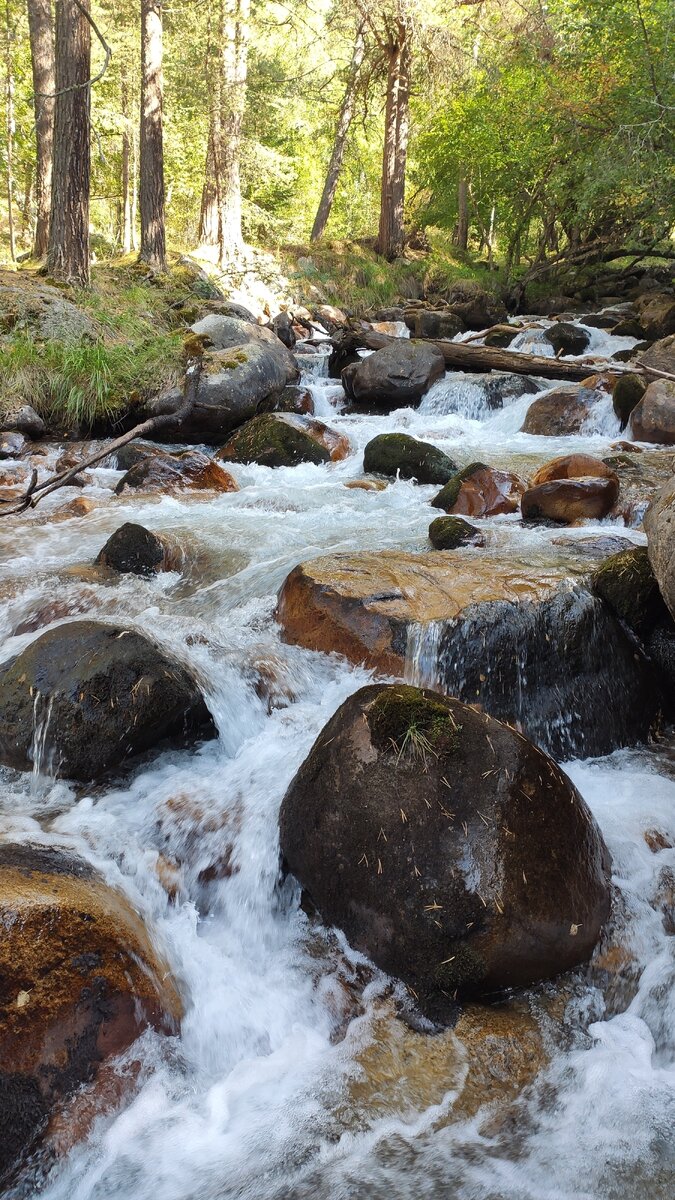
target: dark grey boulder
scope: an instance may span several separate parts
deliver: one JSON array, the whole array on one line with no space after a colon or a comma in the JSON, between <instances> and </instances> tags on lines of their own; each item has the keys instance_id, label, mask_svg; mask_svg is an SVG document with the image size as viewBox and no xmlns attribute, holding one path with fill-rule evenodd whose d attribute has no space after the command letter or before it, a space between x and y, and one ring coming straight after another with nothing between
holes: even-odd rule
<instances>
[{"instance_id":1,"label":"dark grey boulder","mask_svg":"<svg viewBox=\"0 0 675 1200\"><path fill-rule=\"evenodd\" d=\"M417 404L432 384L445 373L445 364L441 352L432 345L402 340L392 343L361 360L350 375L350 384L355 402L363 407L367 405L388 410Z\"/></svg>"}]
</instances>

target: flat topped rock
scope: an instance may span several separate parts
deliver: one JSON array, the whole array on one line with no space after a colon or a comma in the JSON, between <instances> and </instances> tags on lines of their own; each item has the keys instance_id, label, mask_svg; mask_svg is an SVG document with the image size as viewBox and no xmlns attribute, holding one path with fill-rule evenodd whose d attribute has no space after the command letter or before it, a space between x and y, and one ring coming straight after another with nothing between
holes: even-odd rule
<instances>
[{"instance_id":1,"label":"flat topped rock","mask_svg":"<svg viewBox=\"0 0 675 1200\"><path fill-rule=\"evenodd\" d=\"M467 557L466 552L405 553L398 550L328 555L298 565L286 579L279 594L277 612L285 640L326 652L337 651L356 661L400 674L405 657L406 626L456 618L469 606L487 601L519 602L537 600L553 591L565 575L562 569L546 569L533 578L531 565L481 555L480 560Z\"/></svg>"}]
</instances>

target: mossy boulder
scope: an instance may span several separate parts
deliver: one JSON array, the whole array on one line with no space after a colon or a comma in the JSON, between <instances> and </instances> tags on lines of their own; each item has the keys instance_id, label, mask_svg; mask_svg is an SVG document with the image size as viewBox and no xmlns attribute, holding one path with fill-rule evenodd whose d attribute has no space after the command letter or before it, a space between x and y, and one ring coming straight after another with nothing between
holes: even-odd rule
<instances>
[{"instance_id":1,"label":"mossy boulder","mask_svg":"<svg viewBox=\"0 0 675 1200\"><path fill-rule=\"evenodd\" d=\"M6 1182L34 1148L60 1106L83 1085L94 1081L103 1063L128 1048L148 1025L169 1034L178 1032L183 1007L164 960L160 957L143 923L124 896L110 888L86 861L59 847L3 842L0 846L0 1020L0 1181ZM77 1122L77 1101L69 1123Z\"/></svg>"},{"instance_id":2,"label":"mossy boulder","mask_svg":"<svg viewBox=\"0 0 675 1200\"><path fill-rule=\"evenodd\" d=\"M647 385L643 377L636 374L626 374L619 376L613 388L612 397L614 411L621 424L621 430L625 429L628 423L630 415L645 393Z\"/></svg>"},{"instance_id":3,"label":"mossy boulder","mask_svg":"<svg viewBox=\"0 0 675 1200\"><path fill-rule=\"evenodd\" d=\"M615 614L637 633L642 636L646 635L660 622L667 619L667 610L651 565L646 547L634 547L607 558L592 575L592 588L609 606Z\"/></svg>"},{"instance_id":4,"label":"mossy boulder","mask_svg":"<svg viewBox=\"0 0 675 1200\"><path fill-rule=\"evenodd\" d=\"M265 413L257 416L236 431L227 444L218 451L216 458L225 462L255 463L269 467L291 467L305 462L319 464L331 461L338 442L346 442L340 435L333 435L335 444L332 449L327 435L333 432L320 422L304 420L291 414Z\"/></svg>"},{"instance_id":5,"label":"mossy boulder","mask_svg":"<svg viewBox=\"0 0 675 1200\"><path fill-rule=\"evenodd\" d=\"M364 471L394 477L398 474L405 479L415 479L422 484L444 484L457 472L457 466L443 451L431 444L402 433L388 433L377 436L368 443L364 452Z\"/></svg>"},{"instance_id":6,"label":"mossy boulder","mask_svg":"<svg viewBox=\"0 0 675 1200\"><path fill-rule=\"evenodd\" d=\"M449 513L478 517L485 517L516 512L525 484L515 474L490 467L480 461L468 465L453 476L431 502L434 507L440 508Z\"/></svg>"},{"instance_id":7,"label":"mossy boulder","mask_svg":"<svg viewBox=\"0 0 675 1200\"><path fill-rule=\"evenodd\" d=\"M0 762L24 771L36 767L66 778L89 781L123 765L130 757L151 749L167 738L179 743L215 733L213 722L198 686L183 666L170 658L139 632L83 619L49 629L0 669Z\"/></svg>"},{"instance_id":8,"label":"mossy boulder","mask_svg":"<svg viewBox=\"0 0 675 1200\"><path fill-rule=\"evenodd\" d=\"M448 515L437 518L431 522L428 532L429 539L436 550L452 550L464 545L474 545L481 546L485 544L485 540L479 529L457 516Z\"/></svg>"},{"instance_id":9,"label":"mossy boulder","mask_svg":"<svg viewBox=\"0 0 675 1200\"><path fill-rule=\"evenodd\" d=\"M578 792L557 765L515 730L449 697L404 685L378 685L362 688L345 702L324 729L286 792L280 815L281 848L286 868L300 881L311 903L326 922L342 929L352 945L409 986L420 1008L433 1019L451 1019L457 997L529 985L573 967L589 958L610 909L609 856L596 823Z\"/></svg>"}]
</instances>

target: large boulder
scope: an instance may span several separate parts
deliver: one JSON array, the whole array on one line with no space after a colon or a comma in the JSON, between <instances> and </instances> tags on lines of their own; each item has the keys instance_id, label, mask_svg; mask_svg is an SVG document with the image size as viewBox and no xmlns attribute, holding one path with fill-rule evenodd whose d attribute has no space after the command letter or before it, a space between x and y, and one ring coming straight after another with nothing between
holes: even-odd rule
<instances>
[{"instance_id":1,"label":"large boulder","mask_svg":"<svg viewBox=\"0 0 675 1200\"><path fill-rule=\"evenodd\" d=\"M559 388L535 399L528 408L521 432L542 436L558 436L579 433L587 420L592 406L597 398L592 392L581 388L574 390Z\"/></svg>"},{"instance_id":2,"label":"large boulder","mask_svg":"<svg viewBox=\"0 0 675 1200\"><path fill-rule=\"evenodd\" d=\"M22 434L31 439L35 439L44 435L46 431L46 426L44 421L30 405L22 405L5 411L0 421L0 431L14 431Z\"/></svg>"},{"instance_id":3,"label":"large boulder","mask_svg":"<svg viewBox=\"0 0 675 1200\"><path fill-rule=\"evenodd\" d=\"M324 729L285 794L280 817L281 850L287 867L297 878L325 921L342 929L353 946L408 985L425 1014L442 1021L454 1015L456 996L527 986L588 960L610 911L610 857L594 819L578 792L559 767L520 733L463 704L434 692L400 685L376 685L361 689L344 703Z\"/></svg>"},{"instance_id":4,"label":"large boulder","mask_svg":"<svg viewBox=\"0 0 675 1200\"><path fill-rule=\"evenodd\" d=\"M179 570L183 561L183 555L177 543L165 535L157 534L136 523L126 522L113 533L97 555L96 563L122 574L134 574L142 576L151 576L161 571L172 571Z\"/></svg>"},{"instance_id":5,"label":"large boulder","mask_svg":"<svg viewBox=\"0 0 675 1200\"><path fill-rule=\"evenodd\" d=\"M0 980L0 1180L6 1182L27 1157L63 1103L83 1084L93 1082L103 1064L129 1047L148 1025L169 1034L177 1033L182 1013L180 1000L167 968L138 915L122 895L110 888L85 860L54 846L0 843Z\"/></svg>"},{"instance_id":6,"label":"large boulder","mask_svg":"<svg viewBox=\"0 0 675 1200\"><path fill-rule=\"evenodd\" d=\"M592 576L593 591L604 600L618 617L643 638L667 618L666 608L650 562L647 548L634 546L605 559Z\"/></svg>"},{"instance_id":7,"label":"large boulder","mask_svg":"<svg viewBox=\"0 0 675 1200\"><path fill-rule=\"evenodd\" d=\"M607 462L584 453L576 453L558 457L544 464L535 472L530 481L530 487L535 487L541 484L560 479L570 479L586 477L598 477L612 479L618 481L616 473Z\"/></svg>"},{"instance_id":8,"label":"large boulder","mask_svg":"<svg viewBox=\"0 0 675 1200\"><path fill-rule=\"evenodd\" d=\"M143 454L119 481L115 489L117 495L129 490L172 492L177 491L208 490L224 493L238 491L238 485L231 475L220 467L218 463L200 451L190 450L174 454L162 453L156 454Z\"/></svg>"},{"instance_id":9,"label":"large boulder","mask_svg":"<svg viewBox=\"0 0 675 1200\"><path fill-rule=\"evenodd\" d=\"M192 326L192 335L209 345L203 357L204 368L201 375L196 403L190 415L180 425L180 441L219 444L234 429L255 415L260 402L297 379L299 372L292 354L271 330L236 318L211 314ZM183 397L180 389L174 389L149 404L150 415L171 412L182 405ZM170 429L164 434L169 441L173 435Z\"/></svg>"},{"instance_id":10,"label":"large boulder","mask_svg":"<svg viewBox=\"0 0 675 1200\"><path fill-rule=\"evenodd\" d=\"M641 364L654 370L675 374L675 333L655 342L652 346L641 353L639 360Z\"/></svg>"},{"instance_id":11,"label":"large boulder","mask_svg":"<svg viewBox=\"0 0 675 1200\"><path fill-rule=\"evenodd\" d=\"M434 381L444 375L445 365L441 352L432 345L401 340L397 343L393 343L358 361L350 378L350 387L355 402L359 405L367 405L386 410L417 404Z\"/></svg>"},{"instance_id":12,"label":"large boulder","mask_svg":"<svg viewBox=\"0 0 675 1200\"><path fill-rule=\"evenodd\" d=\"M521 505L523 521L551 521L563 524L568 524L584 519L599 520L606 517L618 499L619 493L619 478L612 472L610 477L604 478L597 475L579 478L559 478L528 488L522 496Z\"/></svg>"},{"instance_id":13,"label":"large boulder","mask_svg":"<svg viewBox=\"0 0 675 1200\"><path fill-rule=\"evenodd\" d=\"M458 334L465 331L466 325L459 315L452 310L422 310L414 311L409 327L416 338L440 339L452 339Z\"/></svg>"},{"instance_id":14,"label":"large boulder","mask_svg":"<svg viewBox=\"0 0 675 1200\"><path fill-rule=\"evenodd\" d=\"M393 551L335 554L300 564L289 574L279 593L276 613L284 640L327 653L338 652L381 673L431 684L464 701L481 705L493 716L520 725L531 739L559 758L602 754L647 737L661 710L662 700L651 666L606 607L588 591L569 585L565 564L533 573L531 562L496 557L491 554L469 555L463 549L415 554Z\"/></svg>"},{"instance_id":15,"label":"large boulder","mask_svg":"<svg viewBox=\"0 0 675 1200\"><path fill-rule=\"evenodd\" d=\"M663 598L672 615L675 619L675 475L658 493L645 515L644 526L648 541L649 558Z\"/></svg>"},{"instance_id":16,"label":"large boulder","mask_svg":"<svg viewBox=\"0 0 675 1200\"><path fill-rule=\"evenodd\" d=\"M631 414L643 396L647 386L643 377L637 374L629 373L618 377L613 387L612 395L613 409L620 422L622 431L626 428Z\"/></svg>"},{"instance_id":17,"label":"large boulder","mask_svg":"<svg viewBox=\"0 0 675 1200\"><path fill-rule=\"evenodd\" d=\"M675 381L659 379L650 383L640 400L630 413L630 428L633 438L638 441L670 445L675 445Z\"/></svg>"},{"instance_id":18,"label":"large boulder","mask_svg":"<svg viewBox=\"0 0 675 1200\"><path fill-rule=\"evenodd\" d=\"M214 736L213 722L199 689L187 670L135 630L84 620L61 625L44 633L0 669L0 761L20 770L45 769L56 775L84 781L93 780L170 737L182 741L199 735Z\"/></svg>"},{"instance_id":19,"label":"large boulder","mask_svg":"<svg viewBox=\"0 0 675 1200\"><path fill-rule=\"evenodd\" d=\"M639 314L640 324L645 334L648 339L662 339L675 334L675 297L672 292L655 294L648 292L636 300L636 307Z\"/></svg>"},{"instance_id":20,"label":"large boulder","mask_svg":"<svg viewBox=\"0 0 675 1200\"><path fill-rule=\"evenodd\" d=\"M405 479L416 479L419 484L444 484L454 475L457 469L456 464L442 451L434 445L401 433L379 434L367 444L364 453L364 471L394 477L398 474Z\"/></svg>"},{"instance_id":21,"label":"large boulder","mask_svg":"<svg viewBox=\"0 0 675 1200\"><path fill-rule=\"evenodd\" d=\"M544 337L553 347L556 354L565 356L570 355L576 356L582 354L588 346L590 341L590 335L587 330L567 322L559 321L550 326L545 332Z\"/></svg>"},{"instance_id":22,"label":"large boulder","mask_svg":"<svg viewBox=\"0 0 675 1200\"><path fill-rule=\"evenodd\" d=\"M319 421L288 413L259 414L234 433L228 442L216 453L216 458L225 462L255 463L270 467L293 466L306 462L317 464L343 459L349 452L350 447L347 439Z\"/></svg>"},{"instance_id":23,"label":"large boulder","mask_svg":"<svg viewBox=\"0 0 675 1200\"><path fill-rule=\"evenodd\" d=\"M482 463L472 463L452 477L431 502L434 507L440 508L449 513L482 518L516 512L526 485L513 473L492 468Z\"/></svg>"}]
</instances>

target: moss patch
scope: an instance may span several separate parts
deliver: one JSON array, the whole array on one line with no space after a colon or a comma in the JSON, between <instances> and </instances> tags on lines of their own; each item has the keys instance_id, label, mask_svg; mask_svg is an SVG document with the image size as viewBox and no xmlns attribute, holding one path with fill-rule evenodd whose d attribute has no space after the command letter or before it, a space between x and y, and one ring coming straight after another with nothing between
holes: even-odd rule
<instances>
[{"instance_id":1,"label":"moss patch","mask_svg":"<svg viewBox=\"0 0 675 1200\"><path fill-rule=\"evenodd\" d=\"M472 476L476 471L489 469L483 462L473 462L453 476L432 501L432 505L450 512L458 499L462 484Z\"/></svg>"},{"instance_id":2,"label":"moss patch","mask_svg":"<svg viewBox=\"0 0 675 1200\"><path fill-rule=\"evenodd\" d=\"M432 698L421 690L411 686L397 685L380 692L367 713L373 744L382 749L391 749L399 759L424 762L429 755L435 759L451 756L459 750L461 727L455 721L449 709L441 702Z\"/></svg>"},{"instance_id":3,"label":"moss patch","mask_svg":"<svg viewBox=\"0 0 675 1200\"><path fill-rule=\"evenodd\" d=\"M616 615L638 633L643 634L651 630L667 612L649 561L647 548L637 547L611 556L604 561L592 576L592 588L612 609Z\"/></svg>"}]
</instances>

